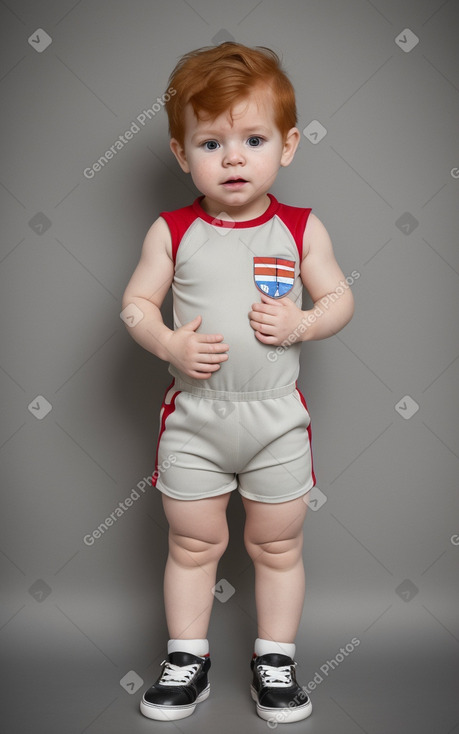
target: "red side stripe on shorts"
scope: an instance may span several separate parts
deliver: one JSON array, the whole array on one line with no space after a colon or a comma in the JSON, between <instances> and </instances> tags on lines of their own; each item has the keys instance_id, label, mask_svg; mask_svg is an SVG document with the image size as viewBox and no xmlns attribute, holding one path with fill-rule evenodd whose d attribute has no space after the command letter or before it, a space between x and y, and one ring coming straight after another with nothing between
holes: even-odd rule
<instances>
[{"instance_id":1,"label":"red side stripe on shorts","mask_svg":"<svg viewBox=\"0 0 459 734\"><path fill-rule=\"evenodd\" d=\"M173 387L175 382L175 377L167 389L164 398L162 405L162 415L159 434L157 444L155 462L155 470L152 476L152 486L156 486L156 482L159 476L158 467L159 446L161 438L166 426L165 425L166 421L170 414L174 412L176 397L182 391L176 391L173 395L169 404L165 404L166 396Z\"/></svg>"},{"instance_id":2,"label":"red side stripe on shorts","mask_svg":"<svg viewBox=\"0 0 459 734\"><path fill-rule=\"evenodd\" d=\"M311 422L307 429L309 440L310 445L311 461L311 470L314 486L316 485L316 479L314 471L313 459L312 446L312 437ZM302 403L309 415L309 413L305 398L296 385L296 389L300 397Z\"/></svg>"}]
</instances>

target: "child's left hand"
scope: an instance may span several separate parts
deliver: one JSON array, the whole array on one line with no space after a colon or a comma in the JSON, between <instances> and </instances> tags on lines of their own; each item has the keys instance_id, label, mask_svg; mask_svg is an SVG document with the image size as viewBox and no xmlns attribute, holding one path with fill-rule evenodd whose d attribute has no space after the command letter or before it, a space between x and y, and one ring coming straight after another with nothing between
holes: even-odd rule
<instances>
[{"instance_id":1,"label":"child's left hand","mask_svg":"<svg viewBox=\"0 0 459 734\"><path fill-rule=\"evenodd\" d=\"M286 297L279 299L270 298L261 293L262 302L252 304L252 311L249 312L250 325L254 329L256 338L261 342L265 344L279 346L286 342L290 344L301 340L301 334L297 329L303 318L304 314L302 310L298 308L290 298Z\"/></svg>"}]
</instances>

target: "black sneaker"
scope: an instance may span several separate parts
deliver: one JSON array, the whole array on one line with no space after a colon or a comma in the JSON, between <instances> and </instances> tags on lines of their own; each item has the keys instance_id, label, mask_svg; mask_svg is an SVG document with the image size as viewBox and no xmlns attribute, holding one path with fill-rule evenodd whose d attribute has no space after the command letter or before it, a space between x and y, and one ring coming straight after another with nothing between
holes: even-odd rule
<instances>
[{"instance_id":1,"label":"black sneaker","mask_svg":"<svg viewBox=\"0 0 459 734\"><path fill-rule=\"evenodd\" d=\"M257 714L263 719L269 722L282 723L295 722L307 718L312 712L312 705L306 691L297 684L295 672L296 663L289 657L282 654L272 653L253 658L251 664L253 672L253 682L251 688L252 699L257 702Z\"/></svg>"},{"instance_id":2,"label":"black sneaker","mask_svg":"<svg viewBox=\"0 0 459 734\"><path fill-rule=\"evenodd\" d=\"M141 713L149 718L162 721L169 721L181 719L191 715L194 711L197 704L208 698L210 691L207 674L211 664L209 657L198 657L192 654L184 652L173 652L161 664L163 668L158 680L144 693L140 705Z\"/></svg>"}]
</instances>

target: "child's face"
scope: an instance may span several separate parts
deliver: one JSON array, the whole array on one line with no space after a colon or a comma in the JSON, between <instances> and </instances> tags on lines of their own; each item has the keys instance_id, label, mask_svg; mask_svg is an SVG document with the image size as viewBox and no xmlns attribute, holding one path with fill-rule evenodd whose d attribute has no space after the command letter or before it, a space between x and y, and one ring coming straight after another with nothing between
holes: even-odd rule
<instances>
[{"instance_id":1,"label":"child's face","mask_svg":"<svg viewBox=\"0 0 459 734\"><path fill-rule=\"evenodd\" d=\"M183 147L175 139L171 140L171 149L183 170L190 173L197 188L205 197L202 202L204 209L215 217L223 212L243 218L257 217L264 212L269 202L266 195L272 185L281 166L287 166L292 160L299 141L299 131L295 128L291 129L284 140L275 124L269 91L258 90L247 99L236 104L232 110L232 119L227 112L212 121L197 119L190 104L185 109L185 135Z\"/></svg>"}]
</instances>

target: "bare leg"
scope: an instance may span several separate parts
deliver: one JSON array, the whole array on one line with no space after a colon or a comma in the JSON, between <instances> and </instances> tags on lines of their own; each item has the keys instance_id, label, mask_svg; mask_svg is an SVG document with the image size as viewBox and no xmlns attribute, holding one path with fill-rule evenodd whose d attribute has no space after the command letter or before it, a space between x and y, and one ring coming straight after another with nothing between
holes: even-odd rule
<instances>
[{"instance_id":1,"label":"bare leg","mask_svg":"<svg viewBox=\"0 0 459 734\"><path fill-rule=\"evenodd\" d=\"M245 536L246 549L253 561L255 569L255 593L258 621L258 637L279 642L294 642L298 629L303 608L305 589L305 579L302 555L303 535L303 524L307 507L303 497L291 501L277 504L262 503L242 498L246 513Z\"/></svg>"},{"instance_id":2,"label":"bare leg","mask_svg":"<svg viewBox=\"0 0 459 734\"><path fill-rule=\"evenodd\" d=\"M216 497L194 501L176 500L163 494L163 506L169 525L169 553L166 565L164 580L164 599L168 630L171 639L206 639L213 601L212 589L215 585L218 563L228 543L228 531L226 511L230 493Z\"/></svg>"}]
</instances>

